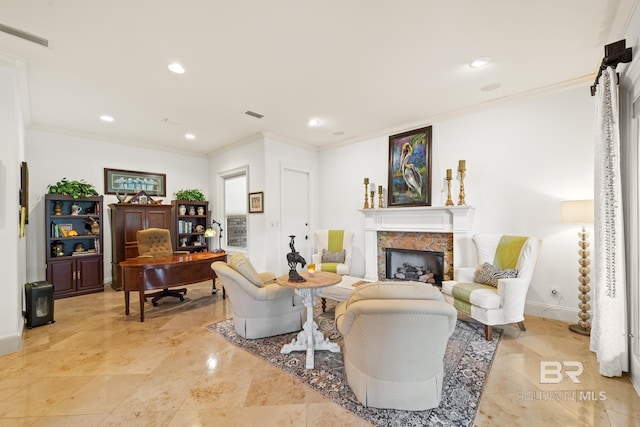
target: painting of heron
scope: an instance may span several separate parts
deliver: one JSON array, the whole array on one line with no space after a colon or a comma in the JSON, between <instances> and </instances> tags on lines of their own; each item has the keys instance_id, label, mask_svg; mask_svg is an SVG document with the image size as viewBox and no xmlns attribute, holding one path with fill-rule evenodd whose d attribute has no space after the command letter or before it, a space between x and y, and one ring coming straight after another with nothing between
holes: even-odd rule
<instances>
[{"instance_id":1,"label":"painting of heron","mask_svg":"<svg viewBox=\"0 0 640 427\"><path fill-rule=\"evenodd\" d=\"M431 162L432 126L389 136L389 166L388 189L388 201L387 206L431 206Z\"/></svg>"}]
</instances>

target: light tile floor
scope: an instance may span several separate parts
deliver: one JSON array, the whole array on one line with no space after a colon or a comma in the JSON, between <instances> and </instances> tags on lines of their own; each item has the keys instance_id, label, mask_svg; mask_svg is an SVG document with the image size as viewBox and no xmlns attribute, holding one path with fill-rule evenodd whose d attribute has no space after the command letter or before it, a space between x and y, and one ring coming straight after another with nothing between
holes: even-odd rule
<instances>
[{"instance_id":1,"label":"light tile floor","mask_svg":"<svg viewBox=\"0 0 640 427\"><path fill-rule=\"evenodd\" d=\"M219 293L211 297L209 284L190 286L185 302L165 298L156 308L147 303L145 323L139 322L136 297L130 316L124 316L124 295L106 286L105 292L55 301L55 323L25 330L23 350L0 357L0 426L150 426L362 426L366 423L262 360L228 343L225 339L207 330L205 326L231 316L230 305ZM563 322L531 317L526 319L527 331L522 333L515 327L507 327L488 378L476 420L475 426L640 426L640 399L627 377L611 379L598 376L596 359L588 349L588 338L571 333ZM579 385L564 381L557 385L539 384L539 363L543 360L578 360L586 366ZM606 397L606 400L585 400L586 396ZM573 401L566 391L580 393Z\"/></svg>"}]
</instances>

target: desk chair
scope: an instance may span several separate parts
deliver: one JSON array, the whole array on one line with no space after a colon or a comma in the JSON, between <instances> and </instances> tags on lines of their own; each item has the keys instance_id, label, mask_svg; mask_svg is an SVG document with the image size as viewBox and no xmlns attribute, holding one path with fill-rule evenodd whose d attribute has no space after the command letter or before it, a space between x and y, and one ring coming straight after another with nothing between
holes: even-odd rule
<instances>
[{"instance_id":1,"label":"desk chair","mask_svg":"<svg viewBox=\"0 0 640 427\"><path fill-rule=\"evenodd\" d=\"M139 258L148 258L163 257L181 254L188 254L188 251L173 251L173 248L170 235L170 231L166 229L153 228L143 230L139 230L136 235ZM186 288L174 289L170 290L166 288L161 291L149 294L145 294L145 299L152 296L152 302L153 306L157 306L160 299L169 296L176 297L183 301L187 290Z\"/></svg>"}]
</instances>

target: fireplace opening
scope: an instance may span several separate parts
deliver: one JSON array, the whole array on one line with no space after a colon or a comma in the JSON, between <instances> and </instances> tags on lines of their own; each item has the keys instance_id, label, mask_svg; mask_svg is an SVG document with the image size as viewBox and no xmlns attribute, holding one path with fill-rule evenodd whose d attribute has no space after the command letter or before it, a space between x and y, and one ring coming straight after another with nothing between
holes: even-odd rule
<instances>
[{"instance_id":1,"label":"fireplace opening","mask_svg":"<svg viewBox=\"0 0 640 427\"><path fill-rule=\"evenodd\" d=\"M386 266L386 278L393 280L408 280L428 283L440 286L442 285L444 265L444 252L442 252L389 248L385 248Z\"/></svg>"}]
</instances>

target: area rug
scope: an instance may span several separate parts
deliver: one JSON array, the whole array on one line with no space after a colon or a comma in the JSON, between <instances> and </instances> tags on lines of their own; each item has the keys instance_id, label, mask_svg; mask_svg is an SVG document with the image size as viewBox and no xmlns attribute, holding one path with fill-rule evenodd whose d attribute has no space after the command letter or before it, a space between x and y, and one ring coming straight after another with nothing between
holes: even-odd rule
<instances>
[{"instance_id":1,"label":"area rug","mask_svg":"<svg viewBox=\"0 0 640 427\"><path fill-rule=\"evenodd\" d=\"M262 358L315 390L371 424L379 426L472 426L478 408L480 397L502 333L500 329L494 329L492 341L485 341L483 325L475 322L458 320L455 330L448 343L444 361L444 378L441 403L439 407L424 411L410 411L370 408L366 407L359 403L347 383L341 353L332 353L328 351L319 351L315 353L315 369L305 369L305 352L280 353L282 346L296 337L297 333L286 334L262 339L248 340L241 337L234 331L233 320L229 319L209 326L208 329L221 335L232 343ZM319 328L330 340L339 344L342 350L343 339L334 326L334 310L328 308L325 313L315 310L314 316Z\"/></svg>"}]
</instances>

